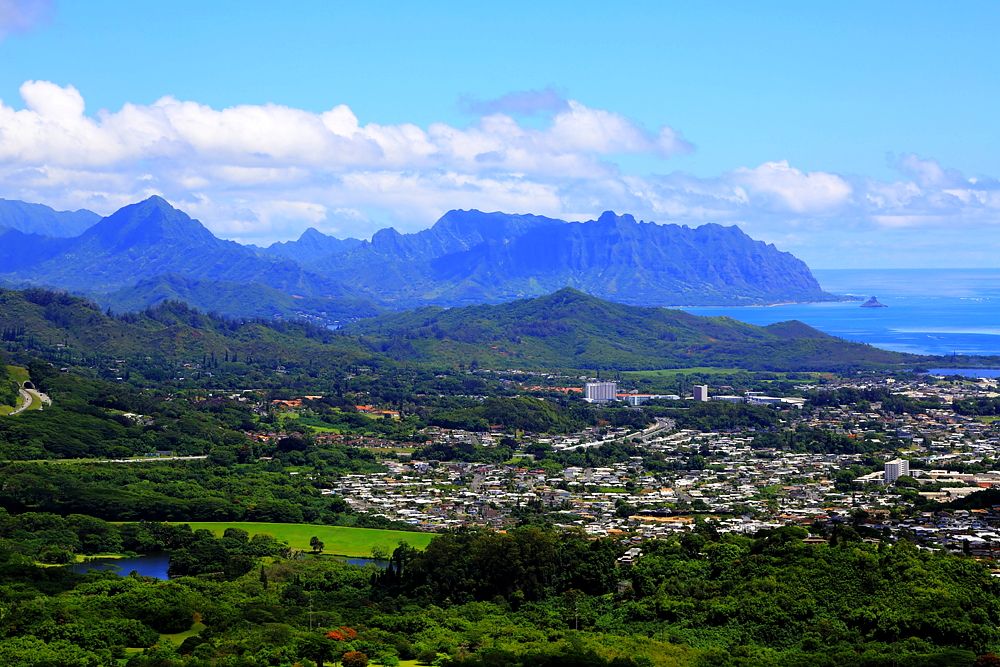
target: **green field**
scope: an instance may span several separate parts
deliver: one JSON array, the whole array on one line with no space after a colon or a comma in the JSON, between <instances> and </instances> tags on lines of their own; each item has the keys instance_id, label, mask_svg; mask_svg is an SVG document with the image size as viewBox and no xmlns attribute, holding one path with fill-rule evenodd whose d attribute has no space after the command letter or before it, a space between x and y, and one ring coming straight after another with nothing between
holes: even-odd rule
<instances>
[{"instance_id":1,"label":"green field","mask_svg":"<svg viewBox=\"0 0 1000 667\"><path fill-rule=\"evenodd\" d=\"M0 365L0 381L5 383L9 380L22 384L30 378L26 368L9 365L4 367ZM8 415L16 409L20 407L22 402L19 395L15 405L0 405L0 416L4 416ZM40 400L37 408L34 404L35 400L33 395L31 404L28 409L37 409L41 407Z\"/></svg>"},{"instance_id":2,"label":"green field","mask_svg":"<svg viewBox=\"0 0 1000 667\"><path fill-rule=\"evenodd\" d=\"M22 367L9 365L10 366L6 366L7 373L10 378L20 384L22 384L30 379L30 377L27 369Z\"/></svg>"},{"instance_id":3,"label":"green field","mask_svg":"<svg viewBox=\"0 0 1000 667\"><path fill-rule=\"evenodd\" d=\"M731 374L749 372L743 369L735 368L699 367L684 368L634 371L626 371L622 372L622 376L637 378L664 379L670 379L682 374L697 374L714 375Z\"/></svg>"},{"instance_id":4,"label":"green field","mask_svg":"<svg viewBox=\"0 0 1000 667\"><path fill-rule=\"evenodd\" d=\"M415 532L307 524L292 524L253 522L183 522L191 526L192 530L207 529L220 536L229 527L241 528L251 534L267 534L286 542L294 549L311 552L310 541L311 537L316 536L324 543L323 553L353 557L370 557L374 547L390 554L402 540L419 549L425 548L432 538L433 534Z\"/></svg>"}]
</instances>

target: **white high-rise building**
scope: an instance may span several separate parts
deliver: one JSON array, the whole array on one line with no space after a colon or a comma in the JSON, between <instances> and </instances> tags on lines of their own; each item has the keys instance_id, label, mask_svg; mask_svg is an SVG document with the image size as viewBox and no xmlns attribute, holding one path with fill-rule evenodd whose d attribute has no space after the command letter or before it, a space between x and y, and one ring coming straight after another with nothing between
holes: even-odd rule
<instances>
[{"instance_id":1,"label":"white high-rise building","mask_svg":"<svg viewBox=\"0 0 1000 667\"><path fill-rule=\"evenodd\" d=\"M604 402L617 400L617 382L600 382L589 382L585 384L584 393L585 399L592 402Z\"/></svg>"},{"instance_id":2,"label":"white high-rise building","mask_svg":"<svg viewBox=\"0 0 1000 667\"><path fill-rule=\"evenodd\" d=\"M709 401L708 385L694 385L693 390L693 399L696 401Z\"/></svg>"},{"instance_id":3,"label":"white high-rise building","mask_svg":"<svg viewBox=\"0 0 1000 667\"><path fill-rule=\"evenodd\" d=\"M895 459L885 463L884 472L885 483L890 484L896 482L902 476L908 476L910 472L909 467L909 460Z\"/></svg>"}]
</instances>

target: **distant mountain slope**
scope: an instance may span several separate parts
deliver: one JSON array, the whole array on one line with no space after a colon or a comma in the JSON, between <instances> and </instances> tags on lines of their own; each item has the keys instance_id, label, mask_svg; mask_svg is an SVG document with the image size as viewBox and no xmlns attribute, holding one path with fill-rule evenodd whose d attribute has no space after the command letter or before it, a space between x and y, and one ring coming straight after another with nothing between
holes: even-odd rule
<instances>
[{"instance_id":1,"label":"distant mountain slope","mask_svg":"<svg viewBox=\"0 0 1000 667\"><path fill-rule=\"evenodd\" d=\"M483 305L449 309L427 308L360 321L345 328L345 335L358 336L376 351L397 359L430 363L476 363L485 367L609 369L646 369L709 366L736 367L759 370L830 370L914 363L918 358L830 337L797 321L759 327L729 319L700 317L682 311L631 306L605 301L572 289L564 289L548 296L496 305Z\"/></svg>"},{"instance_id":2,"label":"distant mountain slope","mask_svg":"<svg viewBox=\"0 0 1000 667\"><path fill-rule=\"evenodd\" d=\"M77 236L100 220L100 215L84 209L73 211L57 211L45 205L12 200L0 199L0 230L11 229L25 233L53 237L72 237Z\"/></svg>"},{"instance_id":3,"label":"distant mountain slope","mask_svg":"<svg viewBox=\"0 0 1000 667\"><path fill-rule=\"evenodd\" d=\"M260 248L258 252L263 256L288 259L301 263L310 262L339 255L360 246L363 242L354 238L340 239L322 233L315 229L310 227L295 241L281 242L275 243L265 248Z\"/></svg>"},{"instance_id":4,"label":"distant mountain slope","mask_svg":"<svg viewBox=\"0 0 1000 667\"><path fill-rule=\"evenodd\" d=\"M357 318L373 316L381 312L370 302L359 299L292 296L280 290L257 283L241 283L221 281L200 281L173 275L165 275L143 280L136 284L96 297L97 303L116 312L134 312L158 305L166 301L181 301L208 312L214 312L233 317L256 317L268 319L298 319L315 320L323 324L346 322Z\"/></svg>"},{"instance_id":5,"label":"distant mountain slope","mask_svg":"<svg viewBox=\"0 0 1000 667\"><path fill-rule=\"evenodd\" d=\"M199 222L171 206L160 197L151 197L145 201L125 207L91 227L80 236L61 245L60 252L29 268L30 277L40 283L93 292L109 291L132 284L141 279L168 274L177 274L209 280L256 282L292 293L314 293L318 291L335 291L335 287L319 277L310 275L292 261L261 259L250 249L233 242L218 239Z\"/></svg>"},{"instance_id":6,"label":"distant mountain slope","mask_svg":"<svg viewBox=\"0 0 1000 667\"><path fill-rule=\"evenodd\" d=\"M738 228L708 224L697 228L637 222L632 216L605 213L596 221L575 224L543 217L452 210L426 231L404 235L391 229L379 231L372 239L353 250L306 263L312 269L342 282L351 281L358 289L387 303L408 306L430 303L449 305L502 301L550 293L567 285L618 302L647 305L749 304L829 299L804 263L793 256L747 236Z\"/></svg>"}]
</instances>

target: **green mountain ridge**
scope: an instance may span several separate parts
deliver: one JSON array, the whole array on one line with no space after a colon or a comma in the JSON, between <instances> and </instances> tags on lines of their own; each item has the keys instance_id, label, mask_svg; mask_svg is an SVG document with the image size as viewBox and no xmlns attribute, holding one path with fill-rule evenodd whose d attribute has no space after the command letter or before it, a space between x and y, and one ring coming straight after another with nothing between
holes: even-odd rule
<instances>
[{"instance_id":1,"label":"green mountain ridge","mask_svg":"<svg viewBox=\"0 0 1000 667\"><path fill-rule=\"evenodd\" d=\"M927 359L840 340L795 321L760 327L725 318L706 318L675 310L629 306L610 302L567 288L547 296L501 304L446 309L431 307L362 320L335 331L302 322L255 319L228 319L199 312L180 302L168 301L139 313L113 316L86 299L39 289L20 291L0 290L0 324L9 347L37 350L52 358L75 355L114 357L170 364L199 361L207 355L238 357L272 369L282 364L293 368L346 367L353 363L394 363L456 368L478 364L497 368L641 370L703 366L781 371L847 369L913 365Z\"/></svg>"},{"instance_id":2,"label":"green mountain ridge","mask_svg":"<svg viewBox=\"0 0 1000 667\"><path fill-rule=\"evenodd\" d=\"M568 288L546 296L496 305L471 306L449 309L425 308L352 323L343 333L362 337L376 351L396 359L426 363L477 364L490 367L642 370L701 366L738 367L759 370L827 370L911 364L921 358L837 339L796 321L758 327L727 318L700 317L677 310L617 304Z\"/></svg>"}]
</instances>

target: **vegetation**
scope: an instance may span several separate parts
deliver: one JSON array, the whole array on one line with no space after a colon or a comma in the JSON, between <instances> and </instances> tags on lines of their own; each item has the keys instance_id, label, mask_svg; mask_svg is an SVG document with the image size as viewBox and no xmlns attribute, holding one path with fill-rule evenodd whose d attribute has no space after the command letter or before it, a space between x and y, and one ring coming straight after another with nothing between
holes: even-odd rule
<instances>
[{"instance_id":1,"label":"vegetation","mask_svg":"<svg viewBox=\"0 0 1000 667\"><path fill-rule=\"evenodd\" d=\"M837 339L795 321L760 328L727 318L705 318L669 309L627 306L604 301L571 289L564 289L548 296L504 304L447 309L428 308L356 322L345 329L346 334L359 335L376 352L401 360L453 366L471 364L494 368L586 368L630 370L704 366L782 371L828 370L905 364L911 357Z\"/></svg>"},{"instance_id":2,"label":"vegetation","mask_svg":"<svg viewBox=\"0 0 1000 667\"><path fill-rule=\"evenodd\" d=\"M832 360L850 367L902 362L902 357L836 341L794 324L760 328L663 310L625 308L566 291L542 300L456 311L395 315L339 333L299 323L224 320L172 303L137 314L115 316L73 296L32 290L0 293L4 377L18 383L28 377L54 400L52 407L0 421L0 665L146 667L362 664L650 666L986 664L1000 648L1000 583L973 559L918 550L907 542L868 544L849 525L834 528L830 544L808 545L799 527L720 537L709 522L669 539L642 542L642 555L630 566L619 562L629 539L598 539L547 525L562 508L528 502L512 512L519 525L505 533L463 528L434 537L351 509L342 498L324 493L341 475L384 471L382 456L404 445L425 461L506 461L520 453L548 476L557 477L566 466L597 467L637 461L648 471L705 469L706 444L667 454L622 439L599 446L558 452L529 434L644 428L660 417L700 431L753 431L753 447L860 454L856 466L835 476L838 490L880 463L872 453L900 446L892 437L803 427L791 430L789 409L711 402L652 402L641 409L592 405L554 390L560 378L502 372L511 366L651 368L681 366L688 372L646 376L679 392L713 367L738 390L766 385L796 392L797 370ZM149 554L169 552L170 581L95 571L80 576L60 566L104 554ZM925 412L938 404L877 391L810 391L811 406L875 404L895 414ZM499 426L504 434L494 447L434 441L434 427L487 431ZM366 555L389 555L387 568L352 566L322 554ZM983 491L953 505L971 508L997 504L992 491ZM759 372L743 373L732 365L743 355ZM636 510L623 501L614 511L623 518ZM381 419L368 406L390 409ZM496 362L498 373L476 368Z\"/></svg>"},{"instance_id":3,"label":"vegetation","mask_svg":"<svg viewBox=\"0 0 1000 667\"><path fill-rule=\"evenodd\" d=\"M968 558L922 552L907 543L877 546L861 543L846 530L835 546L805 544L803 529L785 528L747 537L714 535L709 526L668 540L644 542L642 557L630 568L614 564L627 545L527 526L502 534L482 530L461 530L438 537L422 553L405 544L393 552L388 570L355 567L330 559L292 558L282 543L232 527L219 538L208 531L154 524L110 525L88 517L62 518L44 514L0 515L0 660L11 665L108 665L120 660L131 666L318 664L339 659L342 663L484 665L706 666L711 665L979 665L1000 646L1000 586L984 566ZM171 582L97 572L84 575L33 565L38 530L86 539L89 548L172 548Z\"/></svg>"},{"instance_id":4,"label":"vegetation","mask_svg":"<svg viewBox=\"0 0 1000 667\"><path fill-rule=\"evenodd\" d=\"M6 414L16 407L19 399L19 391L20 383L16 377L18 368L11 366L4 366L2 357L0 359L0 415Z\"/></svg>"},{"instance_id":5,"label":"vegetation","mask_svg":"<svg viewBox=\"0 0 1000 667\"><path fill-rule=\"evenodd\" d=\"M186 522L194 530L207 530L218 536L224 535L227 530L236 529L252 534L268 535L300 551L313 551L351 557L370 557L374 552L388 554L403 541L416 549L425 548L433 538L433 534L384 529L374 529L306 524L247 522ZM314 538L322 545L320 549L314 549Z\"/></svg>"}]
</instances>

